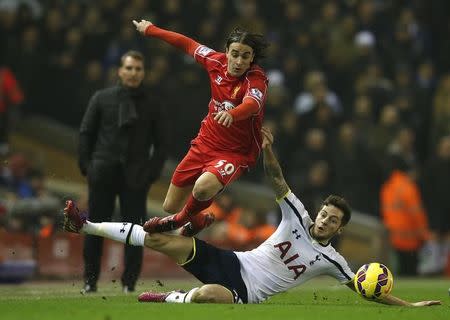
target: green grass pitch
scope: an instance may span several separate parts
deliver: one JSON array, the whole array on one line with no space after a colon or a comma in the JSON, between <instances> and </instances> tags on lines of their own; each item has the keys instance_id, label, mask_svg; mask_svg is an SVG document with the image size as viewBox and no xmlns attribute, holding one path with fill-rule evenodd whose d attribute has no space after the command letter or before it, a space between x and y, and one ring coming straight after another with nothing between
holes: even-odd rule
<instances>
[{"instance_id":1,"label":"green grass pitch","mask_svg":"<svg viewBox=\"0 0 450 320\"><path fill-rule=\"evenodd\" d=\"M366 320L374 319L419 320L450 319L449 279L395 279L393 295L412 301L425 300L442 300L442 306L417 308L393 307L365 301L346 287L337 285L334 280L325 278L311 281L286 293L278 295L259 305L171 304L138 303L136 298L139 293L146 290L167 291L177 288L187 289L199 284L194 281L166 280L153 280L147 279L140 281L136 292L126 295L121 292L118 282L100 282L98 294L80 295L81 281L26 283L19 285L0 285L0 320L16 319L25 320L65 319L95 319L102 320L133 319L158 320L163 319L194 320L205 319L213 320L232 319L246 320L257 319L302 319L311 320L320 319L347 320L351 319Z\"/></svg>"}]
</instances>

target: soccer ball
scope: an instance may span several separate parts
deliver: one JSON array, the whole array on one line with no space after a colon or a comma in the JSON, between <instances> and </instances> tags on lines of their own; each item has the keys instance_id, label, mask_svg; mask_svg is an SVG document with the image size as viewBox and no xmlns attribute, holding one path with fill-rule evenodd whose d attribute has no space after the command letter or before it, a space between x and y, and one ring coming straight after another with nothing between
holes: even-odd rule
<instances>
[{"instance_id":1,"label":"soccer ball","mask_svg":"<svg viewBox=\"0 0 450 320\"><path fill-rule=\"evenodd\" d=\"M366 264L360 267L355 276L354 281L355 287L357 292L362 296L367 299L378 299L390 293L392 289L393 285L393 278L392 274L388 268L384 265L379 263L369 263L371 264Z\"/></svg>"}]
</instances>

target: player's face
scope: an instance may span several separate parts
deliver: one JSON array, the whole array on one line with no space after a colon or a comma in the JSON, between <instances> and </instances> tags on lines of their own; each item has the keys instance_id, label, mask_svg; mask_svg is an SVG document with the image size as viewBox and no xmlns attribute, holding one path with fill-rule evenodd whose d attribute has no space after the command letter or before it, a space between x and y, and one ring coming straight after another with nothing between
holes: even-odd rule
<instances>
[{"instance_id":1,"label":"player's face","mask_svg":"<svg viewBox=\"0 0 450 320\"><path fill-rule=\"evenodd\" d=\"M339 234L342 230L342 225L343 212L335 206L331 205L327 205L322 207L317 216L314 224L312 230L312 235L317 241L321 241L326 242L331 239L334 235Z\"/></svg>"},{"instance_id":2,"label":"player's face","mask_svg":"<svg viewBox=\"0 0 450 320\"><path fill-rule=\"evenodd\" d=\"M249 69L252 62L254 58L254 54L253 49L249 46L245 44L235 42L230 44L226 50L226 54L228 62L227 72L232 76L237 77L241 76Z\"/></svg>"},{"instance_id":3,"label":"player's face","mask_svg":"<svg viewBox=\"0 0 450 320\"><path fill-rule=\"evenodd\" d=\"M144 70L143 61L135 59L131 56L127 56L124 60L122 66L118 69L118 74L121 80L122 84L126 87L136 88L141 84L144 78Z\"/></svg>"}]
</instances>

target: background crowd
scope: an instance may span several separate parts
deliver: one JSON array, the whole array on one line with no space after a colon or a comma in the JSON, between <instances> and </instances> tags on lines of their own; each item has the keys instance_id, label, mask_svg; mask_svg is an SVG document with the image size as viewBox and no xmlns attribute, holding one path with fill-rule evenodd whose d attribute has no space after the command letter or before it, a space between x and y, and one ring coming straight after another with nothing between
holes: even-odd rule
<instances>
[{"instance_id":1,"label":"background crowd","mask_svg":"<svg viewBox=\"0 0 450 320\"><path fill-rule=\"evenodd\" d=\"M311 0L208 0L171 0L161 1L129 0L68 1L0 0L0 64L13 73L23 92L24 100L21 105L22 113L46 115L74 128L78 128L89 98L95 90L117 83L117 61L122 54L131 49L141 50L147 59L145 84L162 93L170 110L173 136L169 157L179 160L197 131L200 120L207 112L209 89L206 74L192 60L159 41L144 40L136 31L130 20L145 18L166 29L180 32L220 51L225 38L236 25L267 35L270 42L269 52L262 64L267 72L270 83L265 120L276 136L275 146L290 185L301 197L310 212L315 212L321 201L330 193L338 193L349 201L354 209L383 219L393 238L400 232L408 245L396 247L398 251L416 252L425 243L437 243L432 252L448 253L450 240L450 202L445 198L450 186L450 43L447 38L450 31L449 1L340 0L317 1ZM243 178L255 182L262 182L264 174L260 165ZM385 188L409 190L397 198L379 197ZM0 114L13 105L0 102Z\"/></svg>"}]
</instances>

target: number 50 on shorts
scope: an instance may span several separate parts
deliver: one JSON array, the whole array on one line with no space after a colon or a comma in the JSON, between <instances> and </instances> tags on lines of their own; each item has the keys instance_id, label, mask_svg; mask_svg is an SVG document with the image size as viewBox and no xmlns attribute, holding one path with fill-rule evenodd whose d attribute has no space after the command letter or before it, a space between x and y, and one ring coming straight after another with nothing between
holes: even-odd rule
<instances>
[{"instance_id":1,"label":"number 50 on shorts","mask_svg":"<svg viewBox=\"0 0 450 320\"><path fill-rule=\"evenodd\" d=\"M227 162L227 160L219 160L215 166L214 167L218 169L218 171L222 176L229 175L233 174L235 170L235 166L231 163Z\"/></svg>"}]
</instances>

